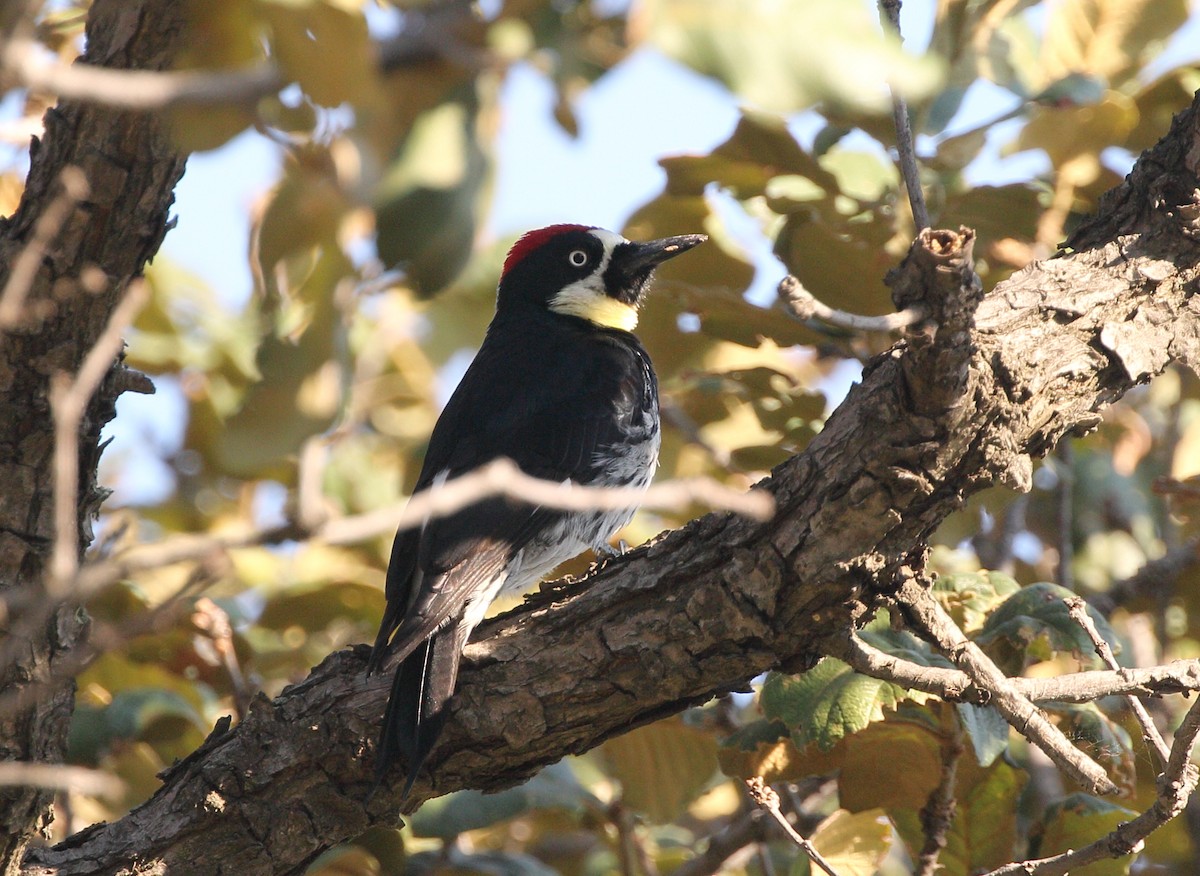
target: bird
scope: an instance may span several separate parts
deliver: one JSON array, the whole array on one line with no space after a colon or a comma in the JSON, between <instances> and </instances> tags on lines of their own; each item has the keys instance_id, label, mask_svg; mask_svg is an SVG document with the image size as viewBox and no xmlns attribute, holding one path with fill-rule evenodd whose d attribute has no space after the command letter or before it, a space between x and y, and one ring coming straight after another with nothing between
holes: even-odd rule
<instances>
[{"instance_id":1,"label":"bird","mask_svg":"<svg viewBox=\"0 0 1200 876\"><path fill-rule=\"evenodd\" d=\"M701 233L637 242L594 225L558 224L524 233L508 251L498 283L495 313L480 347L434 426L414 494L502 457L510 459L527 475L552 481L597 486L648 488L660 449L658 385L650 357L633 331L657 266L707 240ZM606 558L616 553L607 541L633 517L635 508L565 512L491 497L455 513L396 533L386 574L384 615L368 662L368 675L396 665L377 746L375 788L383 786L393 765L402 758L408 771L401 799L406 799L444 726L465 643L495 597L527 590L564 562L590 548Z\"/></svg>"}]
</instances>

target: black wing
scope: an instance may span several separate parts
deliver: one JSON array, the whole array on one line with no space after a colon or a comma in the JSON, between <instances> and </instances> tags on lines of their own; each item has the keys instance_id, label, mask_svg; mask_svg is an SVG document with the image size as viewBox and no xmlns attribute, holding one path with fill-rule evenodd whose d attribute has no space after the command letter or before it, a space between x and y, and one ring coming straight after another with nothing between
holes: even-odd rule
<instances>
[{"instance_id":1,"label":"black wing","mask_svg":"<svg viewBox=\"0 0 1200 876\"><path fill-rule=\"evenodd\" d=\"M560 322L547 331L531 319L514 326L497 321L443 412L433 433L416 490L428 488L438 476L453 478L501 456L516 459L527 474L548 479L590 481L599 449L624 441L643 422L646 409L657 408L657 388L646 352L631 334L588 331L564 332ZM399 753L409 762L409 784L441 728L440 708L453 692L461 648L471 630L460 623L463 608L503 570L513 556L560 513L495 498L396 535L386 581L387 606L368 669L376 672L387 659L400 659L381 742L378 767L380 778Z\"/></svg>"}]
</instances>

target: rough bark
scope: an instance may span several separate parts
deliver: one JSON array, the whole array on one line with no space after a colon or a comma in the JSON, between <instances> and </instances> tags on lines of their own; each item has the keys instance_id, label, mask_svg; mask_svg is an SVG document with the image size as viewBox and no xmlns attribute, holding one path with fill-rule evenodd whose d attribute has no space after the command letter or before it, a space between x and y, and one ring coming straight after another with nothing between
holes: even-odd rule
<instances>
[{"instance_id":1,"label":"rough bark","mask_svg":"<svg viewBox=\"0 0 1200 876\"><path fill-rule=\"evenodd\" d=\"M29 244L39 218L59 193L61 172L70 165L82 169L91 194L74 206L41 258L25 302L26 319L0 335L0 569L0 614L5 620L0 690L41 690L53 667L84 631L85 617L69 605L38 624L21 622L21 609L38 603L44 569L55 538L52 493L53 428L48 398L49 381L57 373L73 374L96 341L126 284L156 251L167 228L172 191L185 166L157 119L88 106L61 104L47 113L45 137L33 144L26 192L16 213L0 225L0 288L4 288L16 258ZM183 4L162 0L96 0L88 18L86 63L125 68L164 69L180 41ZM0 718L0 760L61 761L74 691L60 688L50 696L32 694L22 710ZM94 482L102 426L113 416L115 398L126 382L115 370L90 406L80 431L79 549L90 542L91 522L105 494ZM0 790L0 873L16 873L24 846L49 820L50 793L29 788L4 788Z\"/></svg>"},{"instance_id":2,"label":"rough bark","mask_svg":"<svg viewBox=\"0 0 1200 876\"><path fill-rule=\"evenodd\" d=\"M970 236L941 232L926 236L893 283L898 294L938 315L947 328L919 333L877 358L807 450L780 466L764 485L778 498L779 514L766 525L710 514L605 567L582 583L547 588L522 607L481 627L465 661L452 720L406 807L460 788L498 789L513 785L566 754L585 751L616 734L740 687L769 667L805 665L820 639L847 627L908 568L922 563L927 536L972 494L997 482L1028 490L1033 457L1045 454L1062 436L1095 428L1100 410L1174 361L1195 365L1200 347L1198 176L1200 169L1200 99L1071 242L1075 251L1021 271L979 302L965 272ZM364 678L365 646L334 654L274 701L258 698L243 724L215 732L200 750L165 773L163 789L124 819L90 828L55 848L31 851L27 874L123 873L298 873L323 848L400 815L398 795L384 788L364 805L371 783L372 747L389 682Z\"/></svg>"}]
</instances>

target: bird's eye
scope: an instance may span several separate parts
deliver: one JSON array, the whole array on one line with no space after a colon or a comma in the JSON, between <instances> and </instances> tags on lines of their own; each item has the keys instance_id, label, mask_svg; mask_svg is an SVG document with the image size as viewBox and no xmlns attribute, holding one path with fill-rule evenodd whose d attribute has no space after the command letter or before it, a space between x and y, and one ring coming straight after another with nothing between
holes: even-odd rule
<instances>
[{"instance_id":1,"label":"bird's eye","mask_svg":"<svg viewBox=\"0 0 1200 876\"><path fill-rule=\"evenodd\" d=\"M576 267L581 267L587 263L588 259L588 255L584 250L578 249L571 252L568 257L569 262Z\"/></svg>"}]
</instances>

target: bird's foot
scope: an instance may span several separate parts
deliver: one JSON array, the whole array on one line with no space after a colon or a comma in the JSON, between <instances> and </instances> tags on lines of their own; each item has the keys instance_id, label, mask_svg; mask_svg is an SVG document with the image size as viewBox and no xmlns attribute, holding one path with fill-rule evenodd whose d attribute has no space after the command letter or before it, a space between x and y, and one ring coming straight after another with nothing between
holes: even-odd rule
<instances>
[{"instance_id":1,"label":"bird's foot","mask_svg":"<svg viewBox=\"0 0 1200 876\"><path fill-rule=\"evenodd\" d=\"M622 556L628 552L629 546L624 540L620 540L616 547L602 541L593 546L594 551L601 562L607 561Z\"/></svg>"}]
</instances>

